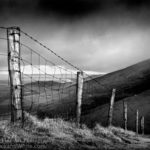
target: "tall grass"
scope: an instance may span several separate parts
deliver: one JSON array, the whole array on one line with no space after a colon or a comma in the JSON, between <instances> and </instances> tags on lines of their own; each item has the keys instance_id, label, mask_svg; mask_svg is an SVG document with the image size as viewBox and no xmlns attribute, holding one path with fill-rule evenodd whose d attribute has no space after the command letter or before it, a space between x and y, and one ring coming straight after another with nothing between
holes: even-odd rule
<instances>
[{"instance_id":1,"label":"tall grass","mask_svg":"<svg viewBox=\"0 0 150 150\"><path fill-rule=\"evenodd\" d=\"M135 136L135 132L125 131L120 128L111 127L107 128L101 126L101 125L97 124L93 129L89 129L86 125L81 125L80 129L77 127L75 122L71 122L65 121L64 120L60 118L54 119L45 118L44 120L41 120L36 117L29 114L30 113L25 113L25 121L23 129L21 125L19 122L13 124L8 121L1 121L0 124L0 140L3 141L11 142L15 143L16 142L41 143L46 144L53 149L107 149L126 149L126 147L129 143L126 142L125 138Z\"/></svg>"}]
</instances>

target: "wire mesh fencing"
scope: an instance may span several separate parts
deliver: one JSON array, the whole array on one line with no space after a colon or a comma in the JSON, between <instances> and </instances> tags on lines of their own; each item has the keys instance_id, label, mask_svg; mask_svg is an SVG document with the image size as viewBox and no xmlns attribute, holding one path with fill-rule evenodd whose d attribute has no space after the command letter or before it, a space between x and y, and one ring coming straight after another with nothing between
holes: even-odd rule
<instances>
[{"instance_id":1,"label":"wire mesh fencing","mask_svg":"<svg viewBox=\"0 0 150 150\"><path fill-rule=\"evenodd\" d=\"M84 82L83 87L82 101L83 107L82 105L83 110L82 113L86 112L87 108L89 107L91 98L97 99L100 85L103 89L107 89L95 79L96 78L93 74L92 76L86 73L86 72L75 66L60 56L43 44L36 39L31 36L27 33L21 30L21 43L20 41L21 49L21 66L22 78L24 85L23 90L24 88L23 101L24 109L30 112L37 112L41 117L46 115L51 116L62 116L67 118L71 116L76 116L76 101L77 95L76 97L77 89L77 72L83 72L83 78Z\"/></svg>"},{"instance_id":2,"label":"wire mesh fencing","mask_svg":"<svg viewBox=\"0 0 150 150\"><path fill-rule=\"evenodd\" d=\"M77 113L77 93L78 91L77 72L82 72L83 76L78 77L83 79L83 88L80 93L81 97L81 108L78 112L84 115L89 114L91 110L95 111L98 106L102 106L101 108L99 107L99 112L102 112L103 116L98 120L102 122L106 125L108 120L109 106L109 100L111 96L112 89L116 87L114 83L110 84L112 85L107 84L107 77L103 80L99 79L100 75L92 75L81 69L65 59L43 44L36 39L31 36L27 33L19 29L20 33L19 48L21 55L14 55L14 58L19 56L19 62L21 77L21 87L22 91L21 96L22 106L22 110L30 113L35 114L42 118L47 117L62 117L68 119L76 117ZM10 119L12 114L12 108L16 104L12 104L12 100L14 97L10 94L12 94L12 90L16 88L16 85L12 85L10 78L11 76L8 71L9 71L9 55L8 32L7 28L0 27L0 48L1 46L0 55L0 120ZM124 105L120 99L127 97L131 94L125 91L127 87L122 87L122 89L117 89L116 101L114 108L112 123L113 125L118 126L124 127L125 123L124 112ZM133 105L134 101L127 101L127 109L126 122L132 124L141 122L139 119L144 117L143 110L139 110L139 115L137 118L136 113L139 107L137 103ZM16 42L14 39L12 42ZM138 121L135 119L138 118ZM133 126L133 130L135 129ZM17 80L16 78L13 79Z\"/></svg>"},{"instance_id":3,"label":"wire mesh fencing","mask_svg":"<svg viewBox=\"0 0 150 150\"><path fill-rule=\"evenodd\" d=\"M51 61L53 56L48 56L50 57L46 58L41 54L37 52L38 50L39 49L40 52L44 51L42 48L32 48L28 46L24 43L21 43L21 67L23 86L23 105L25 110L30 112L31 113L37 113L40 115L52 115L54 116L58 114L54 111L53 110L53 114L52 111L55 107L59 108L54 110L59 110L60 111L59 115L65 115L62 113L68 114L66 113L70 114L73 110L73 106L71 105L75 105L75 99L72 99L75 97L76 89L75 87L76 83L76 74L77 70L68 68L65 66L63 66ZM63 111L62 112L63 106L65 111ZM66 107L68 106L69 108ZM67 113L66 111L67 108Z\"/></svg>"},{"instance_id":4,"label":"wire mesh fencing","mask_svg":"<svg viewBox=\"0 0 150 150\"><path fill-rule=\"evenodd\" d=\"M56 116L68 118L71 116L73 117L76 115L77 95L77 72L83 72L83 78L82 103L82 114L84 114L92 104L91 102L98 98L100 93L99 87L104 90L108 89L96 80L96 76L90 75L81 69L77 67L70 62L65 59L34 38L24 31L20 30L19 46L20 52L19 58L22 86L21 84L22 94L22 104L23 110L28 112L37 114L41 117L49 116ZM10 54L8 52L8 36L7 32L8 28L1 27L1 31L0 44L2 49L0 54L1 60L0 76L2 77L1 84L2 91L6 91L1 94L1 105L2 109L0 114L3 116L5 114L10 117L12 104L11 105L12 97L10 90L15 85L10 85L9 80L10 76L8 72L8 59Z\"/></svg>"}]
</instances>

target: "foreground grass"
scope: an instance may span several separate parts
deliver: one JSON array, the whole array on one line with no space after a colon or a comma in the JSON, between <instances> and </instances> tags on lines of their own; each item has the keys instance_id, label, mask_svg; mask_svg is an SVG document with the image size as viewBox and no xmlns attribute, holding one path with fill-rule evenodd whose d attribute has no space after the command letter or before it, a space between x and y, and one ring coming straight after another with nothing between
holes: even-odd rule
<instances>
[{"instance_id":1,"label":"foreground grass","mask_svg":"<svg viewBox=\"0 0 150 150\"><path fill-rule=\"evenodd\" d=\"M105 128L101 126L98 124L92 129L90 129L84 125L82 125L79 129L74 122L67 122L61 119L49 119L47 118L43 120L40 120L35 117L27 113L25 113L25 123L23 128L22 128L20 123L11 124L9 121L1 121L0 124L0 143L3 144L13 143L13 145L17 144L18 143L24 143L20 145L22 149L23 148L27 148L30 146L29 145L36 149L38 148L57 149L63 150L72 149L90 149L88 150L95 149L148 149L150 142L150 140L146 138L138 136L133 132L129 131L124 131L123 129L119 128L111 127Z\"/></svg>"}]
</instances>

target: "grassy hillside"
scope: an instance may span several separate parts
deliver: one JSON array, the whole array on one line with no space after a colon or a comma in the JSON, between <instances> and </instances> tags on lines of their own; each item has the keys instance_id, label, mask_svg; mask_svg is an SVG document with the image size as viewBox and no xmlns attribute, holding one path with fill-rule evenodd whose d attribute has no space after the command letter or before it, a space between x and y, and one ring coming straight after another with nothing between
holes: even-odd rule
<instances>
[{"instance_id":1,"label":"grassy hillside","mask_svg":"<svg viewBox=\"0 0 150 150\"><path fill-rule=\"evenodd\" d=\"M144 61L134 65L121 70L110 73L105 75L101 77L97 77L96 79L100 84L100 85L95 82L92 80L87 83L85 83L85 86L88 86L88 84L93 85L91 84L95 84L96 90L91 93L92 94L92 98L90 97L85 100L83 100L84 108L88 110L96 107L99 105L105 104L109 102L111 94L111 90L114 88L116 88L116 101L120 100L127 97L133 96L133 95L141 93L146 90L150 89L150 59L145 61Z\"/></svg>"},{"instance_id":2,"label":"grassy hillside","mask_svg":"<svg viewBox=\"0 0 150 150\"><path fill-rule=\"evenodd\" d=\"M84 82L83 96L82 107L82 115L85 116L85 121L88 122L86 118L90 117L89 118L89 123L91 119L91 122L102 122L106 123L105 119L101 120L99 118L99 110L103 108L107 104L109 103L111 94L112 88L116 88L116 97L115 101L121 101L118 103L122 103L122 99L127 98L132 99L133 95L138 95L143 92L150 89L150 60L147 60L115 72L110 73L101 77L95 77L95 79L89 80ZM24 100L23 104L24 104L26 110L37 111L39 116L44 117L48 115L49 117L60 116L67 117L69 118L75 115L76 95L76 88L75 84L62 84L55 82L52 86L52 82L34 82L33 85L33 91L30 91L31 84L26 84L24 87ZM4 93L1 93L2 98L0 104L0 111L8 110L9 106L9 95L7 91L5 94L6 98L4 97ZM148 101L148 99L146 100L144 96L141 98L137 98L134 100L136 104L131 104L131 107L135 108L136 105L140 104L140 106L143 105L143 108L148 106L144 101ZM106 117L108 114L107 107L104 113ZM122 106L118 107L120 110L120 114L122 111ZM148 112L147 108L144 114L145 116ZM95 82L96 79L99 82ZM120 120L118 118L117 122ZM46 91L45 89L46 86ZM98 109L98 114L97 112Z\"/></svg>"},{"instance_id":3,"label":"grassy hillside","mask_svg":"<svg viewBox=\"0 0 150 150\"><path fill-rule=\"evenodd\" d=\"M84 115L88 114L91 109L91 111L101 105L109 103L111 95L112 88L116 88L116 101L122 100L122 99L127 97L131 97L137 94L139 94L149 89L150 89L150 60L145 60L147 61L144 61L134 65L118 71L110 73L101 77L96 77L95 79L86 81L84 83L83 97L82 104L82 114ZM42 111L49 112L49 114L53 115L54 114L63 114L67 113L72 115L75 110L76 98L75 93L76 95L76 89L75 85L71 85L64 89L64 90L60 100L59 101L58 92L54 91L54 96L55 98L53 102L54 105L48 108L48 110L44 110L44 107ZM99 83L95 82L96 79Z\"/></svg>"},{"instance_id":4,"label":"grassy hillside","mask_svg":"<svg viewBox=\"0 0 150 150\"><path fill-rule=\"evenodd\" d=\"M139 112L139 123L142 116L146 117L145 118L145 133L149 133L150 135L150 108L150 90L146 90L148 91L143 92L140 94L125 98L119 101L115 102L114 106L113 121L113 125L123 127L123 101L126 101L128 106L128 129L135 131L135 125L136 111L138 108ZM107 125L108 115L109 108L109 104L103 104L105 105L98 106L94 109L88 111L87 115L82 116L82 121L91 126L92 126L96 123L100 123L105 126ZM139 125L139 129L140 131L140 127Z\"/></svg>"},{"instance_id":5,"label":"grassy hillside","mask_svg":"<svg viewBox=\"0 0 150 150\"><path fill-rule=\"evenodd\" d=\"M14 148L29 148L40 149L65 150L95 150L100 149L98 150L105 149L120 149L124 150L131 149L150 149L150 140L146 137L138 136L133 132L129 131L125 131L122 129L113 127L105 128L98 124L92 129L88 129L84 124L79 129L74 122L66 122L59 118L55 119L48 119L40 120L33 116L25 112L25 121L23 129L20 123L11 124L9 121L0 121L0 146L7 146L11 145L13 149Z\"/></svg>"}]
</instances>

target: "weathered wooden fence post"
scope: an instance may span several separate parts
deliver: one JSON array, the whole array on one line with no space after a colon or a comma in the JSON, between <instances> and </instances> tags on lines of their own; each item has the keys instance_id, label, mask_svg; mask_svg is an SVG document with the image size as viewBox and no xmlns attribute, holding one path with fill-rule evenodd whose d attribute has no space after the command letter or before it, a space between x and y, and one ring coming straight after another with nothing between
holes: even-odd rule
<instances>
[{"instance_id":1,"label":"weathered wooden fence post","mask_svg":"<svg viewBox=\"0 0 150 150\"><path fill-rule=\"evenodd\" d=\"M143 136L144 134L144 116L142 116L141 121L141 129Z\"/></svg>"},{"instance_id":2,"label":"weathered wooden fence post","mask_svg":"<svg viewBox=\"0 0 150 150\"><path fill-rule=\"evenodd\" d=\"M114 101L115 97L116 89L113 89L112 91L112 95L110 101L109 115L108 118L108 125L111 126L112 124L113 113Z\"/></svg>"},{"instance_id":3,"label":"weathered wooden fence post","mask_svg":"<svg viewBox=\"0 0 150 150\"><path fill-rule=\"evenodd\" d=\"M124 129L127 130L127 102L123 101L124 113Z\"/></svg>"},{"instance_id":4,"label":"weathered wooden fence post","mask_svg":"<svg viewBox=\"0 0 150 150\"><path fill-rule=\"evenodd\" d=\"M23 117L22 100L22 86L21 77L20 60L20 29L17 27L11 27L7 29L7 33L8 47L8 66L10 82L10 86L11 104L11 121L14 122L18 120L19 120L23 121Z\"/></svg>"},{"instance_id":5,"label":"weathered wooden fence post","mask_svg":"<svg viewBox=\"0 0 150 150\"><path fill-rule=\"evenodd\" d=\"M76 89L77 93L76 91L77 95L76 108L76 117L77 125L79 128L80 124L81 110L82 98L83 84L83 72L77 72L77 85Z\"/></svg>"},{"instance_id":6,"label":"weathered wooden fence post","mask_svg":"<svg viewBox=\"0 0 150 150\"><path fill-rule=\"evenodd\" d=\"M136 114L136 132L138 135L139 122L139 111L137 109Z\"/></svg>"}]
</instances>

